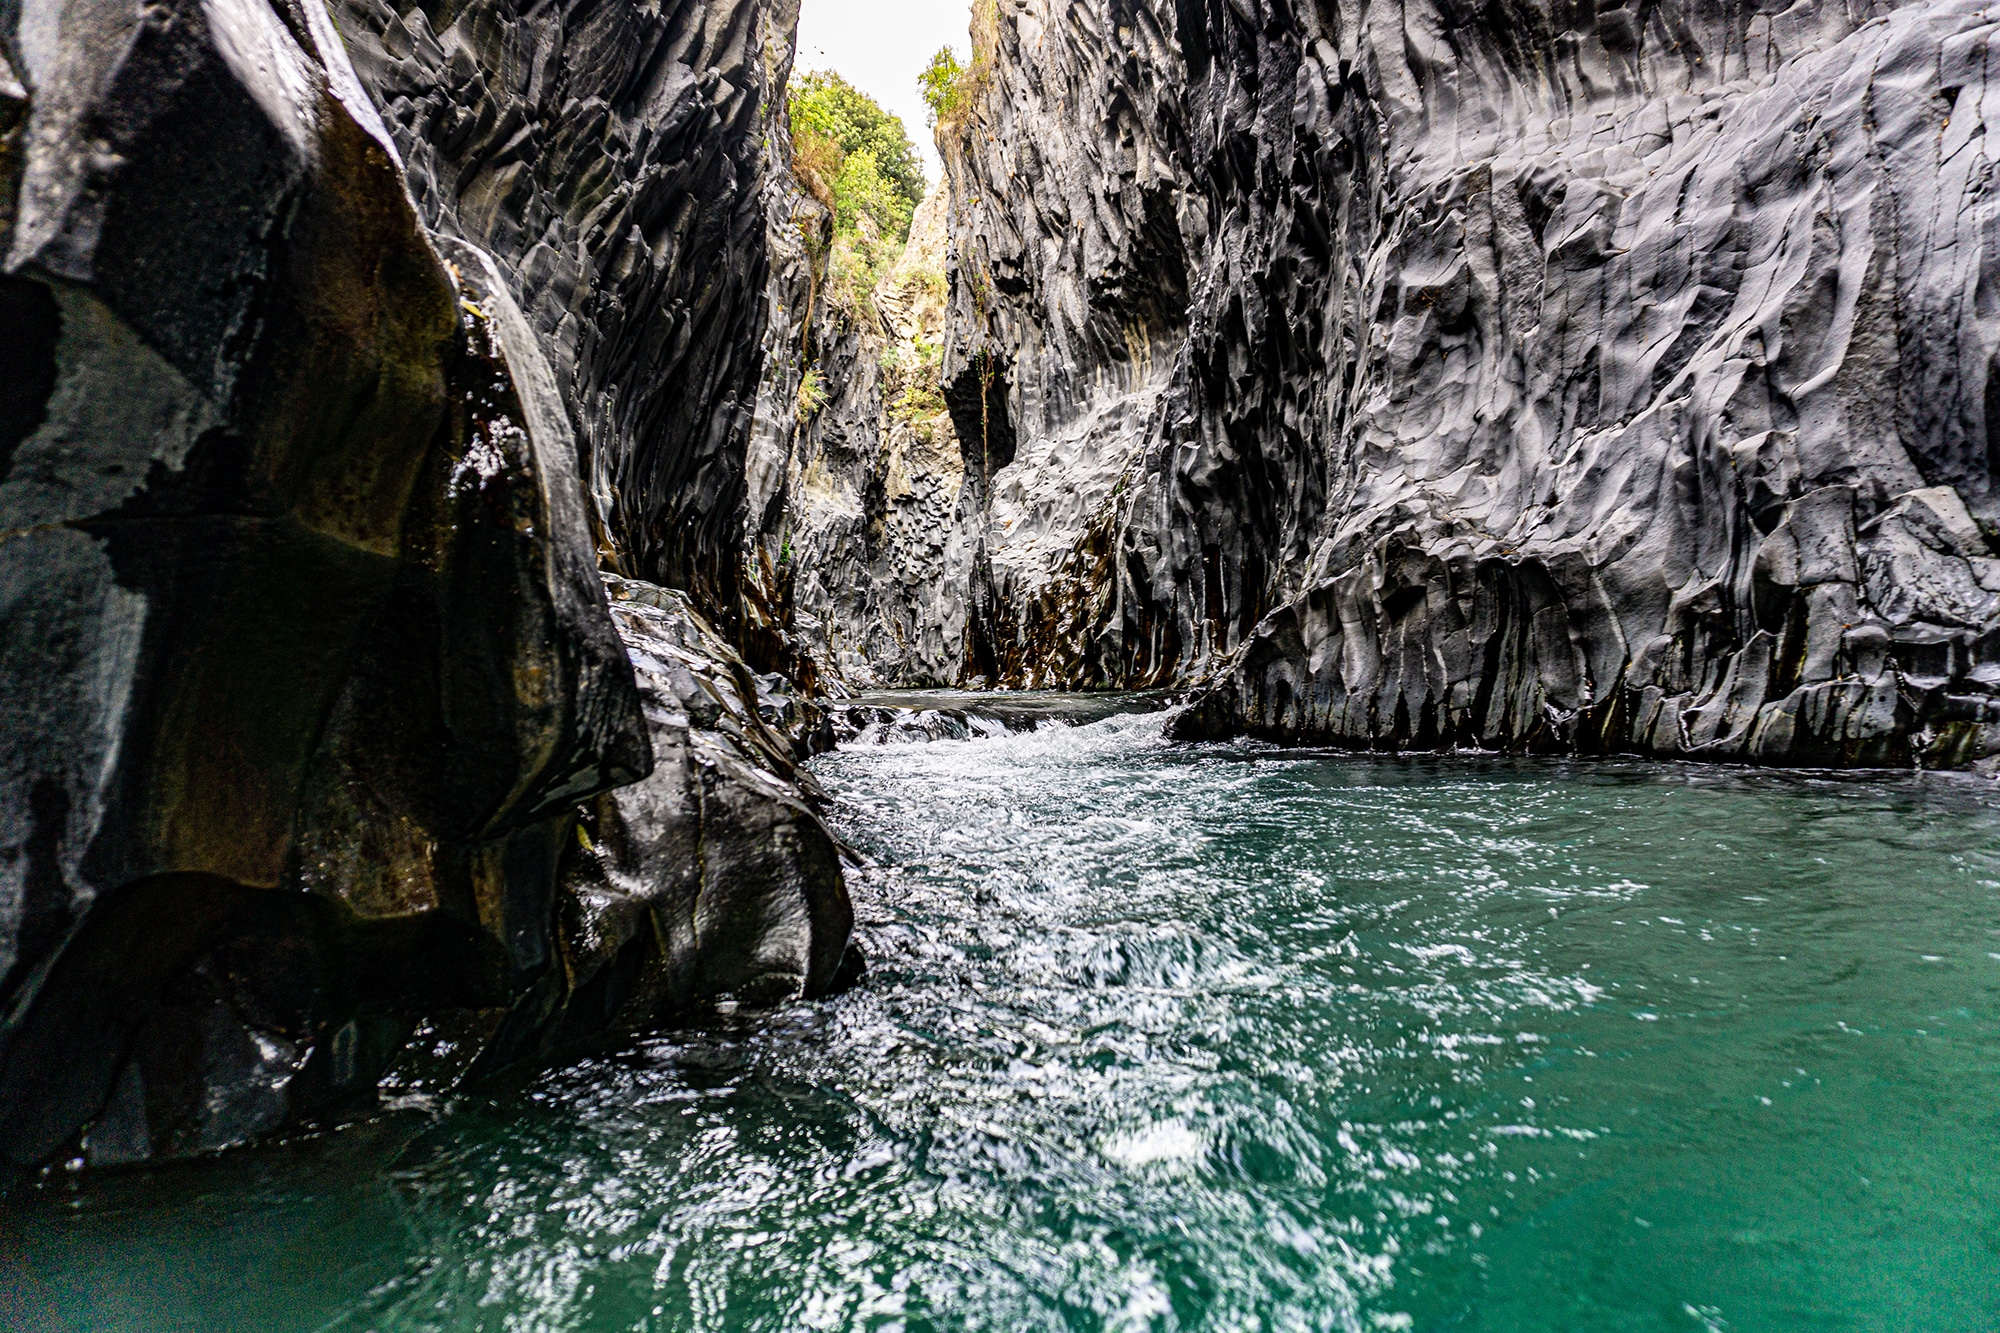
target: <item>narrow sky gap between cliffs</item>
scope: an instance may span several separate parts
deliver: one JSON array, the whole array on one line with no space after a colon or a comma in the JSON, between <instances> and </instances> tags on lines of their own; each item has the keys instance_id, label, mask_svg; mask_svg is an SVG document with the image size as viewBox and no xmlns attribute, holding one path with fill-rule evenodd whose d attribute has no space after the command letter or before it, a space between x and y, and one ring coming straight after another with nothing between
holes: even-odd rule
<instances>
[{"instance_id":1,"label":"narrow sky gap between cliffs","mask_svg":"<svg viewBox=\"0 0 2000 1333\"><path fill-rule=\"evenodd\" d=\"M916 87L919 73L939 49L952 46L963 58L968 42L968 7L950 0L806 0L801 11L799 34L799 67L801 71L834 70L901 119L924 160L928 177L934 182L942 168L927 122L927 109Z\"/></svg>"}]
</instances>

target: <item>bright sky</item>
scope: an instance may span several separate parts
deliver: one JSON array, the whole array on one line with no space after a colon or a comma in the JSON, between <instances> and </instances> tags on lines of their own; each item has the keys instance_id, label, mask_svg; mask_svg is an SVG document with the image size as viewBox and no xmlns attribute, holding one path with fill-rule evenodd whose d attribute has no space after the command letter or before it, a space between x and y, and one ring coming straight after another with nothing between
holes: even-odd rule
<instances>
[{"instance_id":1,"label":"bright sky","mask_svg":"<svg viewBox=\"0 0 2000 1333\"><path fill-rule=\"evenodd\" d=\"M918 75L941 46L950 45L964 58L969 46L970 4L965 0L804 0L799 31L799 71L832 69L901 118L924 159L929 177L934 183L941 169L927 122L927 109L917 89Z\"/></svg>"}]
</instances>

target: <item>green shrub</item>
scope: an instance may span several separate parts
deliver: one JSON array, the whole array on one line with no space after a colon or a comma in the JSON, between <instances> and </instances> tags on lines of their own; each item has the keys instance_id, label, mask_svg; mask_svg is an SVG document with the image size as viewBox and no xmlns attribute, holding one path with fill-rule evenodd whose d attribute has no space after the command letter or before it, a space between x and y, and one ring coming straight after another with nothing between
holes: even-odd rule
<instances>
[{"instance_id":1,"label":"green shrub","mask_svg":"<svg viewBox=\"0 0 2000 1333\"><path fill-rule=\"evenodd\" d=\"M796 417L801 424L805 424L825 406L828 400L827 390L823 377L817 368L808 368L801 377L796 408Z\"/></svg>"},{"instance_id":2,"label":"green shrub","mask_svg":"<svg viewBox=\"0 0 2000 1333\"><path fill-rule=\"evenodd\" d=\"M872 149L848 153L833 187L837 233L851 237L857 249L862 250L871 270L882 269L893 263L906 243L914 207L884 173Z\"/></svg>"},{"instance_id":3,"label":"green shrub","mask_svg":"<svg viewBox=\"0 0 2000 1333\"><path fill-rule=\"evenodd\" d=\"M926 189L922 168L902 121L833 72L805 75L791 95L791 119L795 170L804 186L834 214L835 242L828 270L828 284L832 298L854 309L899 257L907 241L912 216Z\"/></svg>"},{"instance_id":4,"label":"green shrub","mask_svg":"<svg viewBox=\"0 0 2000 1333\"><path fill-rule=\"evenodd\" d=\"M932 126L956 120L962 108L962 87L965 70L953 48L946 46L938 51L919 77L920 91L930 110L929 120Z\"/></svg>"},{"instance_id":5,"label":"green shrub","mask_svg":"<svg viewBox=\"0 0 2000 1333\"><path fill-rule=\"evenodd\" d=\"M948 409L940 384L944 348L942 344L919 337L911 342L892 345L884 356L884 391L888 414L893 421L914 425L942 415Z\"/></svg>"},{"instance_id":6,"label":"green shrub","mask_svg":"<svg viewBox=\"0 0 2000 1333\"><path fill-rule=\"evenodd\" d=\"M865 152L872 155L875 173L906 201L908 211L913 211L927 192L921 161L902 121L834 72L814 72L801 79L791 94L791 123L795 144L802 139L836 143L844 158Z\"/></svg>"},{"instance_id":7,"label":"green shrub","mask_svg":"<svg viewBox=\"0 0 2000 1333\"><path fill-rule=\"evenodd\" d=\"M990 85L999 43L999 15L996 0L974 0L971 25L972 47L971 60L962 63L950 46L939 50L919 77L919 88L928 106L933 128L948 132L956 129Z\"/></svg>"}]
</instances>

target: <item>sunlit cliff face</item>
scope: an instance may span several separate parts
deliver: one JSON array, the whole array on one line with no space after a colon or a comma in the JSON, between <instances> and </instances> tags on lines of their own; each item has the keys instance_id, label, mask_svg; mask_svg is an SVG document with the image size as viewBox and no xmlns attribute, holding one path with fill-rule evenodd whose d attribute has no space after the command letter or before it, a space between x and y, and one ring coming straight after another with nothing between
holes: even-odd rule
<instances>
[{"instance_id":1,"label":"sunlit cliff face","mask_svg":"<svg viewBox=\"0 0 2000 1333\"><path fill-rule=\"evenodd\" d=\"M1522 6L1499 34L1483 16L1020 3L979 7L959 106L940 126L952 212L943 387L962 449L940 585L918 616L939 632L954 683L1218 686L1189 726L1363 746L1682 754L1729 761L1955 766L1979 761L1994 740L1985 645L1998 615L1985 409L1988 343L1961 237L1982 218L1971 69L1986 48L1976 10L1923 5L1765 17L1663 6L1644 16ZM854 571L827 598L864 600L883 576ZM855 670L907 670L901 645L885 645Z\"/></svg>"}]
</instances>

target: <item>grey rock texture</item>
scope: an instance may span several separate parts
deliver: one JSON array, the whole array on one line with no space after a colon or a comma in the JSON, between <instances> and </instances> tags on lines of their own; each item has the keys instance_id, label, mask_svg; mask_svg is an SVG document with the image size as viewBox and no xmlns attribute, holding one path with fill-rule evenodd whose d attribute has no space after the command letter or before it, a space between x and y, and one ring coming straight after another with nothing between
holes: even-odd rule
<instances>
[{"instance_id":1,"label":"grey rock texture","mask_svg":"<svg viewBox=\"0 0 2000 1333\"><path fill-rule=\"evenodd\" d=\"M783 673L809 689L821 688L819 661L810 650L818 627L809 617L801 624L793 601L798 566L791 562L787 539L787 498L794 456L802 437L809 371L816 385L825 383L816 361L828 320L823 299L826 261L833 239L833 214L805 190L792 171L773 171L766 182L766 243L772 269L765 293L764 374L759 386L745 466L745 499L738 542L744 554L743 622L739 634L739 646L759 667ZM777 139L781 153L790 153L788 125Z\"/></svg>"},{"instance_id":2,"label":"grey rock texture","mask_svg":"<svg viewBox=\"0 0 2000 1333\"><path fill-rule=\"evenodd\" d=\"M963 658L967 680L1039 687L1171 679L1182 661L1178 641L1126 647L1116 639L1152 622L1152 605L1173 603L1172 588L1137 587L1128 609L1113 548L1164 428L1167 392L1188 334L1191 245L1208 230L1207 210L1189 153L1188 71L1181 62L1171 5L995 3L974 6L977 69L971 105L939 131L951 193L951 302L943 377L966 464ZM1212 507L1218 515L1283 501L1283 477L1252 478Z\"/></svg>"},{"instance_id":3,"label":"grey rock texture","mask_svg":"<svg viewBox=\"0 0 2000 1333\"><path fill-rule=\"evenodd\" d=\"M973 653L1006 682L1130 685L1213 679L1179 730L1385 747L1446 745L1645 753L1793 764L1965 764L1999 748L2000 512L1990 440L1994 205L1985 143L1991 27L1976 3L1588 6L1533 0L1486 12L1439 5L1000 1L985 91L946 145L954 183L951 391L962 440L982 407L992 482L971 534L986 556L970 583Z\"/></svg>"},{"instance_id":4,"label":"grey rock texture","mask_svg":"<svg viewBox=\"0 0 2000 1333\"><path fill-rule=\"evenodd\" d=\"M565 964L565 1028L578 1036L645 1029L670 1016L725 997L756 1005L829 991L840 976L853 923L837 846L816 811L823 797L799 763L807 750L832 747L831 728L813 704L786 694L778 677L758 678L683 593L612 578L613 616L634 663L656 760L648 779L601 795L584 810L578 850L569 856L562 935Z\"/></svg>"},{"instance_id":5,"label":"grey rock texture","mask_svg":"<svg viewBox=\"0 0 2000 1333\"><path fill-rule=\"evenodd\" d=\"M626 604L614 624L594 533L573 424L623 391L574 367L654 366L652 333L692 327L659 314L616 327L600 302L572 348L549 317L549 290L417 210L394 139L346 52L359 41L315 0L185 0L137 8L26 5L0 15L0 731L0 1172L74 1158L105 1165L218 1150L447 1091L467 1078L726 994L757 1000L826 987L841 963L847 928L838 862L790 767L824 723L717 648L684 608L656 627ZM733 288L688 281L692 251L657 251L679 266L654 286L727 300ZM588 196L605 159L583 153L548 190ZM714 81L670 102L700 119L728 101ZM448 63L469 106L480 77L456 48ZM658 809L600 795L644 782ZM672 454L701 492L700 446ZM670 636L701 661L660 667ZM687 881L679 856L709 868Z\"/></svg>"},{"instance_id":6,"label":"grey rock texture","mask_svg":"<svg viewBox=\"0 0 2000 1333\"><path fill-rule=\"evenodd\" d=\"M937 382L944 345L947 198L941 183L916 212L909 243L899 263L852 306L825 294L829 218L794 186L772 213L775 265L766 359L771 368L757 414L746 535L751 563L760 573L751 603L764 607L785 648L763 654L770 664L835 690L951 683L962 675L964 630L964 461ZM801 395L801 382L810 373L821 401Z\"/></svg>"},{"instance_id":7,"label":"grey rock texture","mask_svg":"<svg viewBox=\"0 0 2000 1333\"><path fill-rule=\"evenodd\" d=\"M578 433L584 475L603 523L598 538L606 562L627 574L691 591L703 607L733 629L740 602L740 527L751 420L762 376L770 176L789 174L776 145L799 0L577 0L547 5L504 0L393 5L386 0L335 0L335 12L363 83L381 107L428 225L474 242L495 256L548 354Z\"/></svg>"}]
</instances>

